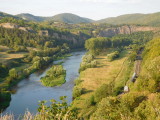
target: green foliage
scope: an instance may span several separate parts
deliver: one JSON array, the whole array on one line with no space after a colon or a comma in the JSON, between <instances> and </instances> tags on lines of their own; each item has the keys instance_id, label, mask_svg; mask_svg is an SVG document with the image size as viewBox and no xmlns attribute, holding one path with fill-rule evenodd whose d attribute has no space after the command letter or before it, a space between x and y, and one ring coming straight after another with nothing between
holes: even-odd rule
<instances>
[{"instance_id":1,"label":"green foliage","mask_svg":"<svg viewBox=\"0 0 160 120\"><path fill-rule=\"evenodd\" d=\"M99 23L103 23L114 24L112 25L117 24L115 25L120 24L135 24L146 25L155 26L159 26L160 24L159 20L160 18L160 13L158 12L159 13L145 14L130 14L122 15L117 17L109 18L98 21Z\"/></svg>"},{"instance_id":2,"label":"green foliage","mask_svg":"<svg viewBox=\"0 0 160 120\"><path fill-rule=\"evenodd\" d=\"M1 63L0 64L0 78L3 77L5 77L8 73L8 68L4 65Z\"/></svg>"},{"instance_id":3,"label":"green foliage","mask_svg":"<svg viewBox=\"0 0 160 120\"><path fill-rule=\"evenodd\" d=\"M0 109L3 110L7 107L8 107L11 100L11 93L10 93L7 91L0 91Z\"/></svg>"},{"instance_id":4,"label":"green foliage","mask_svg":"<svg viewBox=\"0 0 160 120\"><path fill-rule=\"evenodd\" d=\"M12 79L16 79L18 76L18 74L15 68L13 68L9 70L9 77Z\"/></svg>"},{"instance_id":5,"label":"green foliage","mask_svg":"<svg viewBox=\"0 0 160 120\"><path fill-rule=\"evenodd\" d=\"M94 55L98 55L99 53L105 49L110 48L120 48L126 46L127 46L134 43L135 44L139 44L143 45L144 44L153 38L153 32L135 32L137 33L128 34L130 35L126 34L122 35L122 34L111 37L113 38L99 37L95 38L91 38L87 40L86 40L85 44L85 48L92 54Z\"/></svg>"},{"instance_id":6,"label":"green foliage","mask_svg":"<svg viewBox=\"0 0 160 120\"><path fill-rule=\"evenodd\" d=\"M107 55L108 56L108 60L111 61L112 61L117 58L118 58L120 53L118 52L120 51L116 51Z\"/></svg>"},{"instance_id":7,"label":"green foliage","mask_svg":"<svg viewBox=\"0 0 160 120\"><path fill-rule=\"evenodd\" d=\"M87 99L86 100L85 104L87 108L88 107L89 107L96 104L94 97L94 95L92 95Z\"/></svg>"},{"instance_id":8,"label":"green foliage","mask_svg":"<svg viewBox=\"0 0 160 120\"><path fill-rule=\"evenodd\" d=\"M135 113L134 112L140 105L141 107L141 103L146 100L146 96L142 93L128 93L130 94L126 94L120 97L109 97L103 98L101 102L98 105L97 109L93 115L91 117L92 120L103 120L101 119L110 120L117 120L115 119L124 120L129 120L127 119L137 120L136 117L137 117ZM144 109L143 107L142 109Z\"/></svg>"},{"instance_id":9,"label":"green foliage","mask_svg":"<svg viewBox=\"0 0 160 120\"><path fill-rule=\"evenodd\" d=\"M74 83L76 86L80 84L82 81L80 78L76 78L78 79L74 80Z\"/></svg>"},{"instance_id":10,"label":"green foliage","mask_svg":"<svg viewBox=\"0 0 160 120\"><path fill-rule=\"evenodd\" d=\"M39 114L35 116L35 119L38 120L74 120L78 119L77 113L78 115L77 109L73 108L70 107L67 103L65 99L66 99L66 96L61 96L63 97L60 97L61 102L58 102L55 100L54 99L50 100L51 104L47 106L45 103L46 103L46 101L42 101L40 102L38 110Z\"/></svg>"},{"instance_id":11,"label":"green foliage","mask_svg":"<svg viewBox=\"0 0 160 120\"><path fill-rule=\"evenodd\" d=\"M143 54L143 58L142 71L139 78L138 78L136 83L135 86L136 90L147 90L151 92L155 92L160 91L159 85L160 75L160 70L159 72L160 66L159 68L160 64L160 56L159 58L160 52L160 48L159 50L160 43L160 39L158 38L156 39L154 39L147 43L147 45L145 47Z\"/></svg>"},{"instance_id":12,"label":"green foliage","mask_svg":"<svg viewBox=\"0 0 160 120\"><path fill-rule=\"evenodd\" d=\"M95 102L97 102L97 103L101 101L103 97L104 98L107 97L111 95L112 95L112 88L111 84L105 84L101 85L98 89L96 89L94 96Z\"/></svg>"},{"instance_id":13,"label":"green foliage","mask_svg":"<svg viewBox=\"0 0 160 120\"><path fill-rule=\"evenodd\" d=\"M99 37L97 38L91 38L87 40L86 39L85 46L85 47L88 51L89 49L89 51L92 55L96 55L100 53L100 51L104 49L104 48L108 48L111 47L111 40L109 38Z\"/></svg>"},{"instance_id":14,"label":"green foliage","mask_svg":"<svg viewBox=\"0 0 160 120\"><path fill-rule=\"evenodd\" d=\"M52 87L57 85L61 85L61 84L65 83L65 79L66 71L64 70L62 65L55 65L53 66L47 71L46 76L41 78L41 81L44 86L47 86Z\"/></svg>"},{"instance_id":15,"label":"green foliage","mask_svg":"<svg viewBox=\"0 0 160 120\"><path fill-rule=\"evenodd\" d=\"M119 113L118 112L118 108L117 103L118 105L119 101L117 98L113 97L106 97L108 98L103 98L102 100L98 105L96 112L94 113L93 114L91 117L92 120L117 120L121 118Z\"/></svg>"},{"instance_id":16,"label":"green foliage","mask_svg":"<svg viewBox=\"0 0 160 120\"><path fill-rule=\"evenodd\" d=\"M97 62L98 61L94 60L94 56L90 54L83 56L82 61L80 65L79 72L83 71L88 68L95 68L97 66Z\"/></svg>"},{"instance_id":17,"label":"green foliage","mask_svg":"<svg viewBox=\"0 0 160 120\"><path fill-rule=\"evenodd\" d=\"M160 115L159 110L160 112L160 106L159 108L160 104L160 94L158 93L154 94L153 93L147 101L145 101L141 102L139 106L135 109L134 113L135 117L135 119L142 120L152 120L150 119L158 120L160 119Z\"/></svg>"},{"instance_id":18,"label":"green foliage","mask_svg":"<svg viewBox=\"0 0 160 120\"><path fill-rule=\"evenodd\" d=\"M64 13L56 15L51 18L48 19L60 22L70 23L74 24L79 23L88 23L93 22L93 20L85 18L80 17L76 15L69 13Z\"/></svg>"},{"instance_id":19,"label":"green foliage","mask_svg":"<svg viewBox=\"0 0 160 120\"><path fill-rule=\"evenodd\" d=\"M82 96L83 90L83 89L76 86L73 88L73 90L72 95L74 99L80 96L81 94Z\"/></svg>"}]
</instances>

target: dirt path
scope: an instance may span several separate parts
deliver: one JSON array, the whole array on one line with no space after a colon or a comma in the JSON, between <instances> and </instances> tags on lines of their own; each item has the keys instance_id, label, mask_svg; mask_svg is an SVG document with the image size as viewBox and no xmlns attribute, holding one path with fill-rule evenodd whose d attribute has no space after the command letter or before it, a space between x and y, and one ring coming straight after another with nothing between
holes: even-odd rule
<instances>
[{"instance_id":1,"label":"dirt path","mask_svg":"<svg viewBox=\"0 0 160 120\"><path fill-rule=\"evenodd\" d=\"M134 67L134 71L136 74L138 76L140 72L141 68L142 56L143 48L139 48L141 49L137 52L137 55Z\"/></svg>"},{"instance_id":2,"label":"dirt path","mask_svg":"<svg viewBox=\"0 0 160 120\"><path fill-rule=\"evenodd\" d=\"M139 60L135 61L135 72L137 76L139 75L141 68L141 64L142 60Z\"/></svg>"}]
</instances>

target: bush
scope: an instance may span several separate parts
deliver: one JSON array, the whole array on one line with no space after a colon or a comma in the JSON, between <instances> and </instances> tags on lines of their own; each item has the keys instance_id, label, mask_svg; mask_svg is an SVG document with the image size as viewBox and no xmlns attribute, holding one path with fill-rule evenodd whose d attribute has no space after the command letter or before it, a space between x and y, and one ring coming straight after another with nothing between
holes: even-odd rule
<instances>
[{"instance_id":1,"label":"bush","mask_svg":"<svg viewBox=\"0 0 160 120\"><path fill-rule=\"evenodd\" d=\"M65 83L65 79L66 71L64 70L62 65L55 65L53 66L47 71L46 76L41 78L41 81L44 86L47 86L52 87L57 85L61 85L61 84Z\"/></svg>"},{"instance_id":2,"label":"bush","mask_svg":"<svg viewBox=\"0 0 160 120\"><path fill-rule=\"evenodd\" d=\"M95 102L100 102L102 98L104 98L112 94L112 89L111 85L105 84L101 85L98 89L96 89L94 97L95 98Z\"/></svg>"},{"instance_id":3,"label":"bush","mask_svg":"<svg viewBox=\"0 0 160 120\"><path fill-rule=\"evenodd\" d=\"M78 77L75 81L74 79L74 84L77 85L79 85L82 81L82 79L81 81Z\"/></svg>"},{"instance_id":4,"label":"bush","mask_svg":"<svg viewBox=\"0 0 160 120\"><path fill-rule=\"evenodd\" d=\"M80 65L79 72L83 71L88 68L93 68L97 66L97 62L98 61L94 60L94 56L90 54L86 55L82 58L82 61Z\"/></svg>"},{"instance_id":5,"label":"bush","mask_svg":"<svg viewBox=\"0 0 160 120\"><path fill-rule=\"evenodd\" d=\"M82 96L83 90L83 89L76 86L73 88L73 94L72 92L73 99L74 99L80 96L81 94Z\"/></svg>"},{"instance_id":6,"label":"bush","mask_svg":"<svg viewBox=\"0 0 160 120\"><path fill-rule=\"evenodd\" d=\"M42 101L40 102L38 110L39 114L38 113L35 117L36 120L78 120L78 112L76 108L72 108L67 104L66 100L66 96L62 96L61 98L60 96L60 100L62 101L58 102L53 99L49 101L52 103L48 105L44 104L46 103L46 101Z\"/></svg>"},{"instance_id":7,"label":"bush","mask_svg":"<svg viewBox=\"0 0 160 120\"><path fill-rule=\"evenodd\" d=\"M97 104L95 102L94 95L90 96L87 100L86 98L86 107L87 107Z\"/></svg>"},{"instance_id":8,"label":"bush","mask_svg":"<svg viewBox=\"0 0 160 120\"><path fill-rule=\"evenodd\" d=\"M5 108L9 106L11 99L11 94L9 92L5 91L0 91L0 110L4 110Z\"/></svg>"},{"instance_id":9,"label":"bush","mask_svg":"<svg viewBox=\"0 0 160 120\"><path fill-rule=\"evenodd\" d=\"M110 62L111 61L112 61L119 57L119 53L120 55L119 51L116 51L112 53L107 55Z\"/></svg>"}]
</instances>

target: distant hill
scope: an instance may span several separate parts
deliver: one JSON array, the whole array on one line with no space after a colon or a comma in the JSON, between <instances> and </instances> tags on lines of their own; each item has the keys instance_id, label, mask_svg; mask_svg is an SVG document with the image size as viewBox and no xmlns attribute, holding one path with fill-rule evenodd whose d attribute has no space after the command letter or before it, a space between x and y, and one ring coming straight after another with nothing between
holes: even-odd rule
<instances>
[{"instance_id":1,"label":"distant hill","mask_svg":"<svg viewBox=\"0 0 160 120\"><path fill-rule=\"evenodd\" d=\"M108 18L97 21L95 22L101 23L116 24L138 24L147 25L156 26L160 26L160 12L156 13L148 14L132 14L120 15L122 16Z\"/></svg>"},{"instance_id":2,"label":"distant hill","mask_svg":"<svg viewBox=\"0 0 160 120\"><path fill-rule=\"evenodd\" d=\"M54 16L49 19L50 20L58 21L62 22L75 24L78 23L89 23L93 22L93 20L86 18L82 17L69 13L61 13L63 14L59 14Z\"/></svg>"},{"instance_id":3,"label":"distant hill","mask_svg":"<svg viewBox=\"0 0 160 120\"><path fill-rule=\"evenodd\" d=\"M74 24L79 23L88 23L93 22L93 20L86 18L81 17L70 13L64 13L60 14L50 17L45 17L35 16L31 14L25 13L21 13L23 14L18 14L17 16L26 20L34 21L38 22L47 21L53 21L62 22Z\"/></svg>"},{"instance_id":4,"label":"distant hill","mask_svg":"<svg viewBox=\"0 0 160 120\"><path fill-rule=\"evenodd\" d=\"M20 18L13 15L2 12L0 12L0 18L9 17L11 17L19 19Z\"/></svg>"},{"instance_id":5,"label":"distant hill","mask_svg":"<svg viewBox=\"0 0 160 120\"><path fill-rule=\"evenodd\" d=\"M32 21L34 21L39 22L44 21L48 18L47 17L35 16L31 14L27 13L23 13L21 14L15 15L25 20Z\"/></svg>"}]
</instances>

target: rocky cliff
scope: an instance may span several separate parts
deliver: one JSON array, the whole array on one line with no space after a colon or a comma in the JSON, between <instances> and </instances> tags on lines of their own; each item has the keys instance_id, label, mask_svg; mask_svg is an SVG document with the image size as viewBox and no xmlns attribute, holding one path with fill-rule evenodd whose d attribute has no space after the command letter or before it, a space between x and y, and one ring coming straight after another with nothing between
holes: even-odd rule
<instances>
[{"instance_id":1,"label":"rocky cliff","mask_svg":"<svg viewBox=\"0 0 160 120\"><path fill-rule=\"evenodd\" d=\"M0 27L3 27L9 29L15 29L15 28L28 32L36 32L34 31L33 30L33 29L29 27L23 27L13 23L2 23L1 22Z\"/></svg>"},{"instance_id":2,"label":"rocky cliff","mask_svg":"<svg viewBox=\"0 0 160 120\"><path fill-rule=\"evenodd\" d=\"M117 27L113 27L107 28L103 30L100 30L97 34L97 36L104 37L110 37L114 36L118 34L130 34L135 32L146 31L151 31L155 32L159 30L160 30L160 28L156 27L141 26L134 26L124 25L126 26Z\"/></svg>"}]
</instances>

